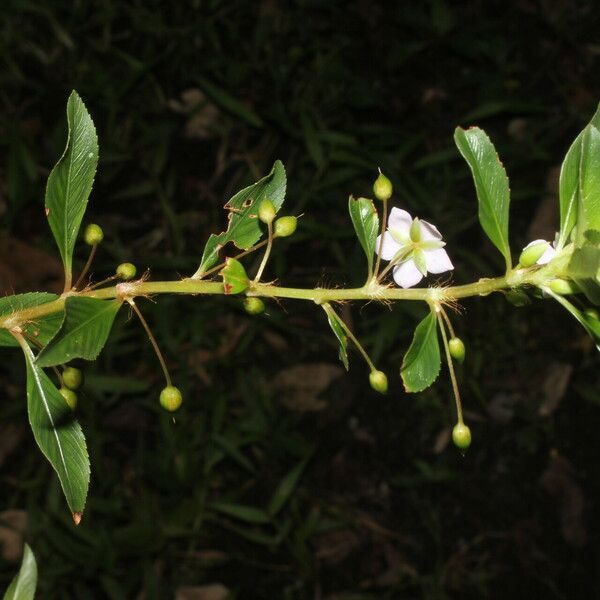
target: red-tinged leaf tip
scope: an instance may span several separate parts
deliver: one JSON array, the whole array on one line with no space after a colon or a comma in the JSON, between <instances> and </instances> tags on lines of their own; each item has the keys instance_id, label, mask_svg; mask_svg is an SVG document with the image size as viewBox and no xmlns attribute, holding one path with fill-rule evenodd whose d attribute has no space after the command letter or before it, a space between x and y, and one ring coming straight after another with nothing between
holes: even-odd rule
<instances>
[{"instance_id":1,"label":"red-tinged leaf tip","mask_svg":"<svg viewBox=\"0 0 600 600\"><path fill-rule=\"evenodd\" d=\"M72 515L73 520L76 526L78 526L82 520L83 514L82 512L73 512Z\"/></svg>"}]
</instances>

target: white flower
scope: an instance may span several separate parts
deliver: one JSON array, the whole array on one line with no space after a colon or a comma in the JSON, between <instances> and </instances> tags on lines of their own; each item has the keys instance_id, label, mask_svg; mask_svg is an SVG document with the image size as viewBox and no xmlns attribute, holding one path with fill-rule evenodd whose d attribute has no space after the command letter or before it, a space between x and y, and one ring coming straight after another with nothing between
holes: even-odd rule
<instances>
[{"instance_id":1,"label":"white flower","mask_svg":"<svg viewBox=\"0 0 600 600\"><path fill-rule=\"evenodd\" d=\"M521 257L525 257L525 263L520 260L521 264L524 266L529 266L532 264L544 265L550 262L556 254L555 243L551 244L547 240L539 239L531 242L524 248ZM530 264L526 265L528 258L530 260ZM527 251L530 247L532 250Z\"/></svg>"},{"instance_id":2,"label":"white flower","mask_svg":"<svg viewBox=\"0 0 600 600\"><path fill-rule=\"evenodd\" d=\"M439 274L454 268L444 248L445 244L442 240L442 236L435 226L417 218L413 219L407 211L393 207L388 218L388 229L384 232L381 256L382 260L398 262L393 268L393 278L398 285L403 288L409 288L419 283L423 277L430 273ZM379 251L381 236L377 237L375 249Z\"/></svg>"}]
</instances>

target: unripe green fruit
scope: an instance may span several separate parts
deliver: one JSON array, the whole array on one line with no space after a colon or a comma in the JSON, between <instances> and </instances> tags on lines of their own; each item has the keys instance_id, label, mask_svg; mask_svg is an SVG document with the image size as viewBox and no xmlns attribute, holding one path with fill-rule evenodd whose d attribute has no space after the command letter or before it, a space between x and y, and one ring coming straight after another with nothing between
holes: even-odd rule
<instances>
[{"instance_id":1,"label":"unripe green fruit","mask_svg":"<svg viewBox=\"0 0 600 600\"><path fill-rule=\"evenodd\" d=\"M71 409L71 410L75 410L78 400L77 394L72 390L65 387L60 387L59 392L62 396L67 404Z\"/></svg>"},{"instance_id":2,"label":"unripe green fruit","mask_svg":"<svg viewBox=\"0 0 600 600\"><path fill-rule=\"evenodd\" d=\"M508 301L516 307L520 307L525 306L531 303L529 296L524 292L520 290L513 289L506 292L505 296Z\"/></svg>"},{"instance_id":3,"label":"unripe green fruit","mask_svg":"<svg viewBox=\"0 0 600 600\"><path fill-rule=\"evenodd\" d=\"M75 390L79 389L83 381L83 377L82 373L79 369L72 367L66 367L62 373L62 382L63 386L71 390Z\"/></svg>"},{"instance_id":4,"label":"unripe green fruit","mask_svg":"<svg viewBox=\"0 0 600 600\"><path fill-rule=\"evenodd\" d=\"M550 282L548 287L555 293L559 295L566 295L574 293L575 291L573 287L569 281L560 278L556 278Z\"/></svg>"},{"instance_id":5,"label":"unripe green fruit","mask_svg":"<svg viewBox=\"0 0 600 600\"><path fill-rule=\"evenodd\" d=\"M391 181L384 175L380 172L378 176L373 185L373 191L376 198L382 201L387 200L392 196L393 191L393 187Z\"/></svg>"},{"instance_id":6,"label":"unripe green fruit","mask_svg":"<svg viewBox=\"0 0 600 600\"><path fill-rule=\"evenodd\" d=\"M127 262L119 264L116 270L116 275L120 278L124 280L130 280L136 276L137 272L136 266L131 263Z\"/></svg>"},{"instance_id":7,"label":"unripe green fruit","mask_svg":"<svg viewBox=\"0 0 600 600\"><path fill-rule=\"evenodd\" d=\"M276 212L275 207L272 202L268 199L261 200L258 210L258 214L259 218L263 223L268 224L272 222L276 216Z\"/></svg>"},{"instance_id":8,"label":"unripe green fruit","mask_svg":"<svg viewBox=\"0 0 600 600\"><path fill-rule=\"evenodd\" d=\"M383 371L375 370L370 373L369 377L369 381L372 389L383 394L387 392L388 388L388 380L386 375Z\"/></svg>"},{"instance_id":9,"label":"unripe green fruit","mask_svg":"<svg viewBox=\"0 0 600 600\"><path fill-rule=\"evenodd\" d=\"M463 423L457 423L454 427L452 433L452 438L455 445L459 448L463 450L468 449L471 444L471 435L470 428Z\"/></svg>"},{"instance_id":10,"label":"unripe green fruit","mask_svg":"<svg viewBox=\"0 0 600 600\"><path fill-rule=\"evenodd\" d=\"M98 244L102 242L104 236L102 228L96 224L89 224L86 228L84 234L84 239L87 245L93 245Z\"/></svg>"},{"instance_id":11,"label":"unripe green fruit","mask_svg":"<svg viewBox=\"0 0 600 600\"><path fill-rule=\"evenodd\" d=\"M465 358L465 348L464 344L460 338L454 337L449 340L449 351L451 356L457 361L462 364Z\"/></svg>"},{"instance_id":12,"label":"unripe green fruit","mask_svg":"<svg viewBox=\"0 0 600 600\"><path fill-rule=\"evenodd\" d=\"M162 407L166 410L170 412L174 412L179 409L182 403L182 395L180 391L177 387L173 386L167 386L161 391L160 398L160 403Z\"/></svg>"},{"instance_id":13,"label":"unripe green fruit","mask_svg":"<svg viewBox=\"0 0 600 600\"><path fill-rule=\"evenodd\" d=\"M281 217L275 221L275 226L274 235L277 237L287 237L292 235L296 231L297 225L297 218L293 216L285 216Z\"/></svg>"},{"instance_id":14,"label":"unripe green fruit","mask_svg":"<svg viewBox=\"0 0 600 600\"><path fill-rule=\"evenodd\" d=\"M244 308L247 313L253 315L262 314L265 310L265 304L260 298L256 297L247 297L244 301Z\"/></svg>"},{"instance_id":15,"label":"unripe green fruit","mask_svg":"<svg viewBox=\"0 0 600 600\"><path fill-rule=\"evenodd\" d=\"M525 267L529 267L537 263L537 262L551 245L547 242L540 242L524 249L521 254L519 258L519 262L521 266Z\"/></svg>"}]
</instances>

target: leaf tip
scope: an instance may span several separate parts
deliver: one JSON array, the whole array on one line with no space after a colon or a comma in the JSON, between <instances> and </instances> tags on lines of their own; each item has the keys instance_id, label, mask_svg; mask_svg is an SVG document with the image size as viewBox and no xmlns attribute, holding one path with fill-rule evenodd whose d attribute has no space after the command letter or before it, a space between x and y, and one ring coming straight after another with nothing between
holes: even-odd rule
<instances>
[{"instance_id":1,"label":"leaf tip","mask_svg":"<svg viewBox=\"0 0 600 600\"><path fill-rule=\"evenodd\" d=\"M83 512L73 512L72 515L73 520L75 525L77 526L79 525L81 521L83 516Z\"/></svg>"}]
</instances>

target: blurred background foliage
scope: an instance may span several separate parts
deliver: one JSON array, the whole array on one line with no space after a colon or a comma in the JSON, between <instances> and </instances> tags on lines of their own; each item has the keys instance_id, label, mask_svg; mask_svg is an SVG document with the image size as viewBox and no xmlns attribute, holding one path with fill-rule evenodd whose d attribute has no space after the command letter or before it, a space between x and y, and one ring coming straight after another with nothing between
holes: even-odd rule
<instances>
[{"instance_id":1,"label":"blurred background foliage","mask_svg":"<svg viewBox=\"0 0 600 600\"><path fill-rule=\"evenodd\" d=\"M40 564L40 598L314 599L351 600L406 598L592 598L600 594L596 557L599 550L599 371L593 346L557 306L539 301L517 310L500 296L466 301L453 320L469 351L459 377L475 443L464 458L447 444L455 413L446 375L424 394L404 394L397 372L422 306L342 306L342 311L393 383L386 398L370 390L365 366L353 353L350 374L343 374L323 313L307 303L273 302L259 319L246 316L236 299L167 297L140 303L162 346L186 403L174 419L159 409L160 370L138 324L123 313L100 360L85 366L86 382L77 410L88 440L93 469L91 491L83 524L74 529L54 475L36 447L26 421L22 356L1 351L0 492L1 583L5 588L16 569L23 531ZM64 104L72 87L79 91L97 125L102 156L87 218L103 225L106 239L93 269L96 281L111 273L118 262L130 260L157 279L193 273L209 233L223 229L223 204L235 191L267 172L278 157L288 171L287 214L304 214L296 236L278 244L266 276L294 286L361 284L366 269L347 214L347 195L368 195L378 166L394 181L396 204L437 224L447 240L458 283L501 272L502 261L478 228L472 181L451 140L454 126L478 124L492 136L512 180L511 239L515 252L534 237L552 238L556 225L557 168L569 144L600 100L598 72L600 10L594 1L563 0L380 2L355 1L111 0L4 0L0 17L0 279L3 294L56 288L62 274L42 210L45 179L65 144Z\"/></svg>"}]
</instances>

